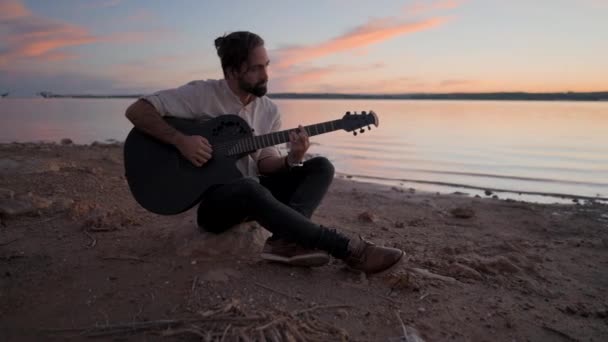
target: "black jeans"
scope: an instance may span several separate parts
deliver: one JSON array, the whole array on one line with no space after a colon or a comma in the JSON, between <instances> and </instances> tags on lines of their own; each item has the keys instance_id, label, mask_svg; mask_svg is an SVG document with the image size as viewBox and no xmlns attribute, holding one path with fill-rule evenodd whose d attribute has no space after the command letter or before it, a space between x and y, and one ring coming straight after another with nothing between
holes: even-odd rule
<instances>
[{"instance_id":1,"label":"black jeans","mask_svg":"<svg viewBox=\"0 0 608 342\"><path fill-rule=\"evenodd\" d=\"M345 257L349 239L335 230L329 229L313 223L310 219L326 193L333 179L334 173L334 166L325 157L317 157L304 162L303 166L279 172L270 176L260 178L259 183L250 178L242 178L231 183L215 186L206 191L198 208L197 223L203 230L220 233L239 223L254 220L273 233L273 238L281 238L293 241L305 247L322 249L339 258Z\"/></svg>"}]
</instances>

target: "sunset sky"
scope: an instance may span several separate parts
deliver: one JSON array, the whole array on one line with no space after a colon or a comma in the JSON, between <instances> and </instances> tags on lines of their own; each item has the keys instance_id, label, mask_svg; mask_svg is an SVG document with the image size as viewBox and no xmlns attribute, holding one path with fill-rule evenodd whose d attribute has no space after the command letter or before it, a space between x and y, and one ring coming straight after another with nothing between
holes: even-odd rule
<instances>
[{"instance_id":1,"label":"sunset sky","mask_svg":"<svg viewBox=\"0 0 608 342\"><path fill-rule=\"evenodd\" d=\"M223 74L212 42L216 37L235 30L249 30L264 37L271 61L270 92L408 93L412 92L561 91L608 91L608 0L573 0L505 1L491 0L381 1L314 0L206 1L194 0L154 1L134 0L46 1L0 0L0 92L10 91L18 95L31 95L44 90L60 93L140 93L175 87L194 79L220 78Z\"/></svg>"}]
</instances>

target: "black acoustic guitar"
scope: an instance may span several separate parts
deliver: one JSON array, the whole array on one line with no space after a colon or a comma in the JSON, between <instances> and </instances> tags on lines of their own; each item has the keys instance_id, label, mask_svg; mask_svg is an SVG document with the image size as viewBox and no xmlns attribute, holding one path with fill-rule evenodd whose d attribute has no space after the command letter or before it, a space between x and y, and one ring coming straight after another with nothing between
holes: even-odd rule
<instances>
[{"instance_id":1,"label":"black acoustic guitar","mask_svg":"<svg viewBox=\"0 0 608 342\"><path fill-rule=\"evenodd\" d=\"M289 142L289 130L256 136L245 120L236 115L224 115L205 121L199 121L170 117L164 117L167 123L186 135L199 135L205 137L213 147L213 156L201 167L196 166L182 156L175 146L164 143L134 128L128 134L124 147L124 161L126 178L133 196L142 207L154 213L166 215L176 214L186 211L198 203L204 191L212 185L228 183L243 176L236 166L237 160L259 149ZM340 119L303 127L310 137L342 129L357 135L357 130L362 133L365 126L378 125L378 116L373 112L356 114L348 112Z\"/></svg>"}]
</instances>

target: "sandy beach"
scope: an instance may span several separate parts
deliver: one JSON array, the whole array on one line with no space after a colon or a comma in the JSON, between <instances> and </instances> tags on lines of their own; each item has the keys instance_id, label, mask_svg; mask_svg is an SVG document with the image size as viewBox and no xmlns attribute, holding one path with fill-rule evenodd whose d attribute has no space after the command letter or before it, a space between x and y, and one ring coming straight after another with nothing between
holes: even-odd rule
<instances>
[{"instance_id":1,"label":"sandy beach","mask_svg":"<svg viewBox=\"0 0 608 342\"><path fill-rule=\"evenodd\" d=\"M198 232L193 209L177 216L159 216L147 212L134 201L125 182L121 144L73 145L67 141L63 144L0 144L0 337L1 341L86 340L96 335L104 340L138 341L171 340L235 340L400 341L539 341L605 341L608 334L608 205L588 201L562 205L533 204L497 198L420 192L412 189L357 182L337 175L329 193L314 216L315 221L353 236L360 235L377 243L401 248L407 253L406 260L392 273L370 277L346 270L338 259L327 266L313 269L289 267L260 260L259 253L268 232L254 223L235 227L233 231L219 236Z\"/></svg>"}]
</instances>

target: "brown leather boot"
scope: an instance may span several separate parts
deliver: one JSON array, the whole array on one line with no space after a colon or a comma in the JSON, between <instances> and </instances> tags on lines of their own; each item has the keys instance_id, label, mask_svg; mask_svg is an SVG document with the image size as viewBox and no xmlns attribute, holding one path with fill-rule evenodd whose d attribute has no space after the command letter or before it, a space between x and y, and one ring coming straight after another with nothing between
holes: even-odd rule
<instances>
[{"instance_id":1,"label":"brown leather boot","mask_svg":"<svg viewBox=\"0 0 608 342\"><path fill-rule=\"evenodd\" d=\"M364 272L368 274L381 272L389 270L393 266L397 265L405 253L402 250L394 248L377 246L373 243L364 239L360 236L350 240L348 246L348 252L347 256L344 260L348 267L355 270Z\"/></svg>"}]
</instances>

